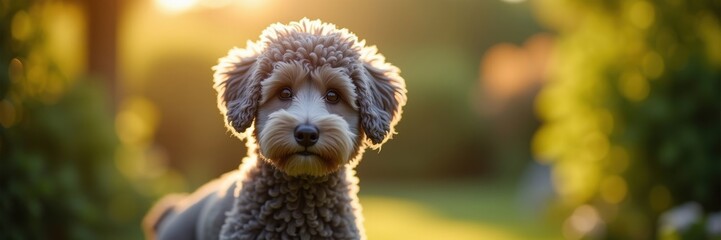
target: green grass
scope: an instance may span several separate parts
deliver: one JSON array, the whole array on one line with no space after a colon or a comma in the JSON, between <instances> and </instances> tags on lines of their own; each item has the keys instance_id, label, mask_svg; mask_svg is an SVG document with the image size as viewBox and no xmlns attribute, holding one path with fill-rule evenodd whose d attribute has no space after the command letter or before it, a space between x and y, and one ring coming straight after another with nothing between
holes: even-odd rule
<instances>
[{"instance_id":1,"label":"green grass","mask_svg":"<svg viewBox=\"0 0 721 240\"><path fill-rule=\"evenodd\" d=\"M525 214L518 210L519 206L516 202L516 187L491 184L463 183L409 183L391 184L370 183L362 184L360 197L365 219L364 223L369 239L493 239L497 240L532 239L562 239L559 224L545 220L545 218L531 214Z\"/></svg>"}]
</instances>

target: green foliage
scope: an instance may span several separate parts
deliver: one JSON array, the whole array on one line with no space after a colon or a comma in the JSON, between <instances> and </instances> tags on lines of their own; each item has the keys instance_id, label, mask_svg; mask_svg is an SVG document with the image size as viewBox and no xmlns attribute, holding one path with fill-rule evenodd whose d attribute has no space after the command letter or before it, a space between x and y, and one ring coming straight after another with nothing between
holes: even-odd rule
<instances>
[{"instance_id":1,"label":"green foliage","mask_svg":"<svg viewBox=\"0 0 721 240\"><path fill-rule=\"evenodd\" d=\"M537 109L544 123L534 138L534 151L539 158L553 165L554 180L566 210L588 204L598 211L606 225L606 237L614 239L645 239L658 235L658 217L666 210L689 201L699 202L707 213L721 210L721 154L719 134L721 130L721 49L717 46L721 37L720 5L713 1L611 1L601 5L592 2L544 1L555 4L556 8L540 7L541 16L553 16L545 19L559 34L557 61L551 75L552 80L542 91L537 101ZM680 236L705 236L704 232L680 234ZM578 232L582 236L589 232Z\"/></svg>"},{"instance_id":2,"label":"green foliage","mask_svg":"<svg viewBox=\"0 0 721 240\"><path fill-rule=\"evenodd\" d=\"M133 191L114 166L114 156L118 143L104 89L88 80L69 75L63 65L53 60L46 45L48 38L36 13L42 12L33 1L5 1L0 11L1 22L0 27L6 37L1 39L0 64L0 239L80 239L139 238L139 220L141 213L137 206L147 206L148 202Z\"/></svg>"},{"instance_id":3,"label":"green foliage","mask_svg":"<svg viewBox=\"0 0 721 240\"><path fill-rule=\"evenodd\" d=\"M113 164L113 155L116 142L111 122L98 87L76 86L68 92L58 103L49 105L30 100L22 101L23 119L13 127L3 129L3 144L0 174L2 185L0 198L1 226L0 234L3 239L38 239L57 238L80 239L97 239L112 233L120 233L117 225L128 219L113 219L111 201L116 196L133 194L120 177Z\"/></svg>"}]
</instances>

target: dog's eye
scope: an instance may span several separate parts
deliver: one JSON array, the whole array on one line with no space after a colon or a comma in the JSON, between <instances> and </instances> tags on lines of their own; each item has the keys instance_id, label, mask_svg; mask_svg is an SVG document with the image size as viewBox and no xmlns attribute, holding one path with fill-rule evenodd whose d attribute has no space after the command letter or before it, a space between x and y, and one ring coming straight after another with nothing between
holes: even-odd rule
<instances>
[{"instance_id":1,"label":"dog's eye","mask_svg":"<svg viewBox=\"0 0 721 240\"><path fill-rule=\"evenodd\" d=\"M292 98L293 94L292 90L291 89L286 87L281 90L279 94L279 98L282 100L290 100Z\"/></svg>"},{"instance_id":2,"label":"dog's eye","mask_svg":"<svg viewBox=\"0 0 721 240\"><path fill-rule=\"evenodd\" d=\"M324 97L327 102L330 103L338 103L340 99L340 95L339 94L336 90L332 89L327 91Z\"/></svg>"}]
</instances>

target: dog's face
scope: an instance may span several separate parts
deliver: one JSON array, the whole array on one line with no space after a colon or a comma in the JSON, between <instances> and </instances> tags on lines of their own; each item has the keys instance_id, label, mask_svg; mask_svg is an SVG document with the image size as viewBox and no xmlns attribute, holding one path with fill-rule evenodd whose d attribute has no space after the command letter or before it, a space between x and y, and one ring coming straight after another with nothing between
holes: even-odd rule
<instances>
[{"instance_id":1,"label":"dog's face","mask_svg":"<svg viewBox=\"0 0 721 240\"><path fill-rule=\"evenodd\" d=\"M336 29L334 25L305 19L287 25L275 24L264 31L259 42L249 42L245 49L232 49L214 68L214 87L218 92L218 106L225 118L226 126L239 138L256 138L261 156L279 169L291 176L305 175L320 176L336 171L343 165L353 161L367 147L378 148L394 134L394 127L400 119L402 109L406 101L405 83L397 68L387 63L374 46L368 47L345 29Z\"/></svg>"},{"instance_id":2,"label":"dog's face","mask_svg":"<svg viewBox=\"0 0 721 240\"><path fill-rule=\"evenodd\" d=\"M290 175L305 175L320 176L334 171L352 159L359 146L361 134L359 130L359 109L356 103L357 94L351 80L344 70L326 65L319 68L310 69L298 62L276 64L270 77L261 82L261 96L255 126L260 153L277 167Z\"/></svg>"}]
</instances>

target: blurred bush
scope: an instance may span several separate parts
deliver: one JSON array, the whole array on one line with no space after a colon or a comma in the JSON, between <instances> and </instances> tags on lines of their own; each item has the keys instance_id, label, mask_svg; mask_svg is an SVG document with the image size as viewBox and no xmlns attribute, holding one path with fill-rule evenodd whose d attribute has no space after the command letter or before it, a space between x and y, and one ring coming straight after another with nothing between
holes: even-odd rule
<instances>
[{"instance_id":1,"label":"blurred bush","mask_svg":"<svg viewBox=\"0 0 721 240\"><path fill-rule=\"evenodd\" d=\"M1 28L3 35L0 45L0 158L0 239L124 239L140 237L139 220L150 201L137 193L114 166L113 161L118 142L114 128L107 91L98 79L89 79L83 76L85 67L84 16L80 6L65 3L40 1L3 1L0 5Z\"/></svg>"},{"instance_id":2,"label":"blurred bush","mask_svg":"<svg viewBox=\"0 0 721 240\"><path fill-rule=\"evenodd\" d=\"M670 238L702 239L708 236L703 227L684 231L659 229L659 216L673 207L688 202L697 202L706 214L721 211L721 144L719 136L721 129L721 44L721 4L717 1L590 1L544 0L535 2L538 16L541 21L558 32L557 46L549 79L536 100L536 109L544 123L534 137L533 150L539 161L552 165L554 184L561 200L557 208L569 216L564 225L564 234L568 239L589 238L630 239Z\"/></svg>"}]
</instances>

